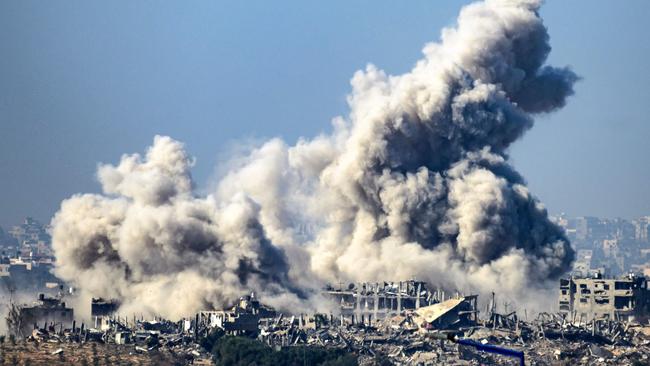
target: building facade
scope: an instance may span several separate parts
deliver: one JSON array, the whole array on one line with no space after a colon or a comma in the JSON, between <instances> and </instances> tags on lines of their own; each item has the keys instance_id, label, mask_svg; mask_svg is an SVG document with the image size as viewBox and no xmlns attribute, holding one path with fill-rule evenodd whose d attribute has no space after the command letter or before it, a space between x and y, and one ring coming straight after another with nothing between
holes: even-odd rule
<instances>
[{"instance_id":1,"label":"building facade","mask_svg":"<svg viewBox=\"0 0 650 366\"><path fill-rule=\"evenodd\" d=\"M586 321L603 319L631 321L636 320L641 321L648 318L650 314L650 292L648 288L648 280L643 276L628 275L624 277L613 279L603 278L599 275L589 278L572 278L560 280L559 308L561 312L574 319L580 319Z\"/></svg>"}]
</instances>

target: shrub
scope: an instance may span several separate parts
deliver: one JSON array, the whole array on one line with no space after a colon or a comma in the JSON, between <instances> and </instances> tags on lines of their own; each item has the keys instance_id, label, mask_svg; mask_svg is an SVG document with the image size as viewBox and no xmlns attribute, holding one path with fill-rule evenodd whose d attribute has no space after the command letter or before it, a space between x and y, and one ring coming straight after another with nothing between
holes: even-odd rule
<instances>
[{"instance_id":1,"label":"shrub","mask_svg":"<svg viewBox=\"0 0 650 366\"><path fill-rule=\"evenodd\" d=\"M275 351L260 341L242 337L220 336L212 347L212 353L216 366L247 366L251 365L264 366L288 366L311 365L336 366L352 366L358 364L357 356L340 349L330 349L322 347L300 346L283 348L279 351Z\"/></svg>"}]
</instances>

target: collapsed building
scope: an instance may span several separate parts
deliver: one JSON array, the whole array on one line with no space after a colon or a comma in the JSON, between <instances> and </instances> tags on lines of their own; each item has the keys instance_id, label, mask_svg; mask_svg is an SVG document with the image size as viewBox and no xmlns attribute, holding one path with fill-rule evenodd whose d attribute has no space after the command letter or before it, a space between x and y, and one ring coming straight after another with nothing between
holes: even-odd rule
<instances>
[{"instance_id":1,"label":"collapsed building","mask_svg":"<svg viewBox=\"0 0 650 366\"><path fill-rule=\"evenodd\" d=\"M92 298L91 303L91 316L96 317L110 316L117 312L118 308L119 308L120 304L117 300L98 298Z\"/></svg>"},{"instance_id":2,"label":"collapsed building","mask_svg":"<svg viewBox=\"0 0 650 366\"><path fill-rule=\"evenodd\" d=\"M647 319L650 315L650 292L648 288L648 280L644 277L631 274L625 277L607 279L598 273L590 278L578 278L560 279L559 308L560 312L573 318L578 317L582 319L640 321Z\"/></svg>"},{"instance_id":3,"label":"collapsed building","mask_svg":"<svg viewBox=\"0 0 650 366\"><path fill-rule=\"evenodd\" d=\"M72 353L68 345L91 343L114 345L112 353L130 349L130 354L148 354L153 361L157 357L174 357L176 364L209 364L210 350L202 347L202 340L219 329L225 334L255 338L275 350L294 346L337 348L353 353L361 365L375 364L379 359L388 364L465 365L477 362L484 364L506 364L516 357L537 364L555 364L559 361L574 360L578 364L632 365L647 361L650 350L650 326L633 322L622 316L606 321L567 316L567 314L541 313L534 319L520 320L515 310L499 314L494 297L484 314L478 311L476 295L446 297L439 291L431 292L431 297L424 296L421 285L419 305L417 293L405 290L408 286L402 284L402 292L393 291L401 286L397 282L394 287L387 285L386 298L391 294L413 300L402 302L399 313L391 306L377 314L387 314L383 319L359 318L354 317L365 307L365 296L372 300L382 287L352 287L344 291L354 296L343 302L355 304L346 316L342 314L284 314L262 304L253 294L241 297L231 309L216 311L203 311L188 318L174 321L157 318L149 320L113 314L96 316L94 325L72 322L72 327L68 326L73 316L71 308L65 324L58 319L47 318L31 324L29 318L35 310L16 311L15 317L24 317L22 335L26 341L58 345L56 352ZM648 287L637 276L598 284L598 288L608 285L615 289L616 282L628 284L632 293ZM58 317L51 313L66 307L62 301L41 296L38 306L23 309L46 308L45 313ZM111 301L92 299L98 309L108 307ZM580 289L581 279L572 279L568 286Z\"/></svg>"},{"instance_id":4,"label":"collapsed building","mask_svg":"<svg viewBox=\"0 0 650 366\"><path fill-rule=\"evenodd\" d=\"M351 283L344 289L341 284L337 290L331 286L326 287L323 294L338 304L340 313L343 317L349 317L354 321L361 322L384 319L387 317L399 314L405 310L412 310L438 303L444 300L445 294L442 290L430 291L425 282L413 280L394 282L377 282Z\"/></svg>"},{"instance_id":5,"label":"collapsed building","mask_svg":"<svg viewBox=\"0 0 650 366\"><path fill-rule=\"evenodd\" d=\"M276 314L275 310L261 304L255 297L253 292L251 295L242 297L239 300L230 310L202 311L197 315L196 323L200 325L206 325L213 328L217 327L223 330L226 334L235 335L257 335L259 330L259 323L261 319L275 318Z\"/></svg>"},{"instance_id":6,"label":"collapsed building","mask_svg":"<svg viewBox=\"0 0 650 366\"><path fill-rule=\"evenodd\" d=\"M415 310L415 316L419 327L426 330L437 329L459 329L462 327L467 327L478 324L477 295L471 295L469 296L454 298L432 305Z\"/></svg>"},{"instance_id":7,"label":"collapsed building","mask_svg":"<svg viewBox=\"0 0 650 366\"><path fill-rule=\"evenodd\" d=\"M22 338L32 334L32 330L37 328L39 324L44 324L43 328L52 329L61 329L72 326L74 319L74 309L66 307L66 303L57 298L44 296L44 294L40 294L37 302L30 306L26 305L18 306L12 304L8 315L6 319L10 334Z\"/></svg>"}]
</instances>

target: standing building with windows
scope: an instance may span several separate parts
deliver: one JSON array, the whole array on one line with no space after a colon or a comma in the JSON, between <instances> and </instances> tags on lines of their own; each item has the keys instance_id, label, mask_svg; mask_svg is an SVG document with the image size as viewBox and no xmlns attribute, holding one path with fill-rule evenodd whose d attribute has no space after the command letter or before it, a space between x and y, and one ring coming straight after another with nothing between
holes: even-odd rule
<instances>
[{"instance_id":1,"label":"standing building with windows","mask_svg":"<svg viewBox=\"0 0 650 366\"><path fill-rule=\"evenodd\" d=\"M650 294L647 277L631 275L614 279L603 278L599 273L590 278L572 278L560 280L559 311L575 319L584 319L585 321L602 319L632 321L636 320L640 321L646 319L650 316Z\"/></svg>"}]
</instances>

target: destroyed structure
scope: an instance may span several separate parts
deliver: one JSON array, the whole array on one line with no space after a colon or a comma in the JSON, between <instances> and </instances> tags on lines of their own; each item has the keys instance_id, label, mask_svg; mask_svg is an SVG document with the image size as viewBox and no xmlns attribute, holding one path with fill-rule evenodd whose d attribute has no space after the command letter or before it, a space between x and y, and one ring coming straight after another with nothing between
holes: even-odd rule
<instances>
[{"instance_id":1,"label":"destroyed structure","mask_svg":"<svg viewBox=\"0 0 650 366\"><path fill-rule=\"evenodd\" d=\"M48 297L43 294L40 294L37 302L30 306L20 306L12 304L10 311L6 319L10 334L19 337L25 337L31 335L33 329L37 329L39 325L43 324L45 329L63 329L72 326L74 319L74 312L72 308L68 308L65 303L58 298Z\"/></svg>"},{"instance_id":2,"label":"destroyed structure","mask_svg":"<svg viewBox=\"0 0 650 366\"><path fill-rule=\"evenodd\" d=\"M453 298L440 303L428 306L415 310L414 317L418 326L424 330L441 329L459 329L463 327L469 327L478 323L477 294L465 297Z\"/></svg>"},{"instance_id":3,"label":"destroyed structure","mask_svg":"<svg viewBox=\"0 0 650 366\"><path fill-rule=\"evenodd\" d=\"M197 316L197 322L202 325L214 328L216 327L220 328L230 335L248 335L257 336L259 329L259 322L263 319L274 318L276 315L276 311L263 305L255 298L254 292L249 296L242 297L230 310L212 311L202 311ZM191 328L190 323L185 328Z\"/></svg>"},{"instance_id":4,"label":"destroyed structure","mask_svg":"<svg viewBox=\"0 0 650 366\"><path fill-rule=\"evenodd\" d=\"M629 275L624 277L613 279L604 278L599 273L590 278L572 278L560 280L559 308L561 313L573 318L577 317L587 320L596 319L609 320L642 321L650 317L650 293L647 279L642 276Z\"/></svg>"},{"instance_id":5,"label":"destroyed structure","mask_svg":"<svg viewBox=\"0 0 650 366\"><path fill-rule=\"evenodd\" d=\"M360 365L371 365L382 359L382 364L461 365L476 364L565 364L569 362L579 365L632 365L648 363L650 355L650 325L621 316L606 320L571 316L567 313L542 313L532 319L522 318L512 309L499 313L494 296L483 313L478 311L476 295L446 297L439 291L424 296L421 284L419 307L417 293L405 290L411 288L412 282L407 287L403 282L401 292L393 291L401 285L378 287L392 290L385 293L377 291L377 287L353 287L345 291L347 312L339 314L283 314L263 305L253 294L242 297L231 309L219 311L204 311L176 322L159 319L148 320L119 316L116 311L109 315L96 315L94 324L75 323L54 327L52 322L42 321L30 325L29 332L22 332L28 342L60 345L54 352L69 353L73 358L70 345L99 344L112 348L116 354L127 348L134 355L146 355L151 359L174 359L177 364L209 364L211 354L200 345L203 338L219 330L226 334L255 338L274 349L299 346L343 349L356 355ZM415 302L403 301L399 313L393 308L400 302L396 300L376 317L372 316L375 304L390 304L391 301L368 302L370 311L365 312L365 301L385 295L388 299L392 295ZM43 298L41 302L53 309L62 307L62 303ZM580 289L579 279L571 279L568 284ZM641 283L639 278L629 279L618 283ZM93 303L100 308L108 302L93 299ZM330 288L328 292L341 293ZM26 316L28 311L17 315ZM355 304L350 310L349 303Z\"/></svg>"},{"instance_id":6,"label":"destroyed structure","mask_svg":"<svg viewBox=\"0 0 650 366\"><path fill-rule=\"evenodd\" d=\"M411 310L437 303L444 300L444 291L431 292L427 287L425 282L413 280L408 281L372 283L368 282L362 283L351 283L345 289L340 285L339 290L329 286L322 293L340 305L340 315L348 317L352 317L352 321L365 323L367 318L369 324L373 319L378 320L398 314L405 310Z\"/></svg>"},{"instance_id":7,"label":"destroyed structure","mask_svg":"<svg viewBox=\"0 0 650 366\"><path fill-rule=\"evenodd\" d=\"M92 298L91 303L91 316L95 317L108 316L112 315L117 312L120 304L117 300L108 300L101 298Z\"/></svg>"}]
</instances>

